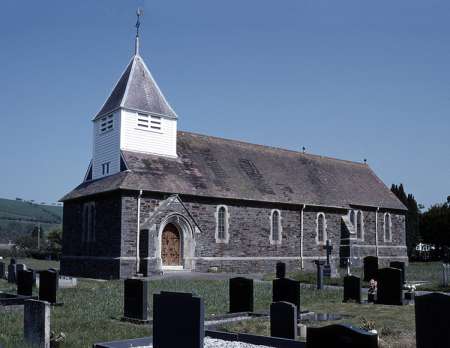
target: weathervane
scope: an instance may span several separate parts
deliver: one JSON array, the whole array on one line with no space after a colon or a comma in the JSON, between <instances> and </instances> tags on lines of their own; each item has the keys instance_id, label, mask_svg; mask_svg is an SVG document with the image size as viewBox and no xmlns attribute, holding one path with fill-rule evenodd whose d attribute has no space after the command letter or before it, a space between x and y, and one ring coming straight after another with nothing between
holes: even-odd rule
<instances>
[{"instance_id":1,"label":"weathervane","mask_svg":"<svg viewBox=\"0 0 450 348\"><path fill-rule=\"evenodd\" d=\"M140 8L138 8L136 12L137 17L137 21L135 27L136 27L136 31L135 50L135 55L139 55L139 34L140 22L140 18L143 14L143 10Z\"/></svg>"}]
</instances>

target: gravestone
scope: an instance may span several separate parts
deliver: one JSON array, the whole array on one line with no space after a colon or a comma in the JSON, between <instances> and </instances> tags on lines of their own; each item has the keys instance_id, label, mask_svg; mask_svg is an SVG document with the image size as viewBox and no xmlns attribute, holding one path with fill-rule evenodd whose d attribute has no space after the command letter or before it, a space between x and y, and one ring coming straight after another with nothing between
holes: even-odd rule
<instances>
[{"instance_id":1,"label":"gravestone","mask_svg":"<svg viewBox=\"0 0 450 348\"><path fill-rule=\"evenodd\" d=\"M191 348L203 348L204 344L204 304L201 298L188 293L162 292L159 294L154 294L153 301L153 347L162 348L172 348L176 347Z\"/></svg>"},{"instance_id":2,"label":"gravestone","mask_svg":"<svg viewBox=\"0 0 450 348\"><path fill-rule=\"evenodd\" d=\"M270 307L270 335L273 337L277 337L295 340L297 337L297 309L295 305L291 303L285 302L273 302Z\"/></svg>"},{"instance_id":3,"label":"gravestone","mask_svg":"<svg viewBox=\"0 0 450 348\"><path fill-rule=\"evenodd\" d=\"M6 277L6 264L4 262L0 262L0 279L5 279Z\"/></svg>"},{"instance_id":4,"label":"gravestone","mask_svg":"<svg viewBox=\"0 0 450 348\"><path fill-rule=\"evenodd\" d=\"M32 296L33 290L33 272L28 270L21 270L17 271L17 277L16 281L17 285L17 294L19 295L28 296Z\"/></svg>"},{"instance_id":5,"label":"gravestone","mask_svg":"<svg viewBox=\"0 0 450 348\"><path fill-rule=\"evenodd\" d=\"M326 263L323 268L323 275L326 277L330 277L331 275L331 267L330 258L333 247L328 239L326 242L326 245L323 246L323 248L326 252Z\"/></svg>"},{"instance_id":6,"label":"gravestone","mask_svg":"<svg viewBox=\"0 0 450 348\"><path fill-rule=\"evenodd\" d=\"M129 319L141 321L148 321L148 313L147 309L148 305L148 281L141 279L126 279L124 282L124 318Z\"/></svg>"},{"instance_id":7,"label":"gravestone","mask_svg":"<svg viewBox=\"0 0 450 348\"><path fill-rule=\"evenodd\" d=\"M316 264L317 270L316 280L317 284L317 289L319 290L323 289L323 275L324 277L323 266L325 265L325 261L319 260L315 260L314 263Z\"/></svg>"},{"instance_id":8,"label":"gravestone","mask_svg":"<svg viewBox=\"0 0 450 348\"><path fill-rule=\"evenodd\" d=\"M403 294L402 271L396 268L386 268L378 270L377 291L377 304L394 305L403 305Z\"/></svg>"},{"instance_id":9,"label":"gravestone","mask_svg":"<svg viewBox=\"0 0 450 348\"><path fill-rule=\"evenodd\" d=\"M449 276L450 264L444 264L446 263L442 264L443 268L442 277L442 281L441 285L444 287L448 287L449 283Z\"/></svg>"},{"instance_id":10,"label":"gravestone","mask_svg":"<svg viewBox=\"0 0 450 348\"><path fill-rule=\"evenodd\" d=\"M364 281L369 281L372 279L377 280L378 264L378 257L372 256L368 256L363 259L364 269Z\"/></svg>"},{"instance_id":11,"label":"gravestone","mask_svg":"<svg viewBox=\"0 0 450 348\"><path fill-rule=\"evenodd\" d=\"M307 327L307 338L306 347L309 348L355 348L378 348L378 335L361 329L346 325L330 325L323 327Z\"/></svg>"},{"instance_id":12,"label":"gravestone","mask_svg":"<svg viewBox=\"0 0 450 348\"><path fill-rule=\"evenodd\" d=\"M27 270L27 266L24 264L16 264L16 275L18 271L20 271Z\"/></svg>"},{"instance_id":13,"label":"gravestone","mask_svg":"<svg viewBox=\"0 0 450 348\"><path fill-rule=\"evenodd\" d=\"M254 308L254 283L253 279L239 277L229 279L229 297L230 313L247 312L253 312Z\"/></svg>"},{"instance_id":14,"label":"gravestone","mask_svg":"<svg viewBox=\"0 0 450 348\"><path fill-rule=\"evenodd\" d=\"M39 281L39 299L42 301L46 301L52 304L56 304L57 300L58 277L58 273L53 270L49 270L45 271L41 271Z\"/></svg>"},{"instance_id":15,"label":"gravestone","mask_svg":"<svg viewBox=\"0 0 450 348\"><path fill-rule=\"evenodd\" d=\"M278 262L276 265L276 278L285 278L286 276L286 264L282 262Z\"/></svg>"},{"instance_id":16,"label":"gravestone","mask_svg":"<svg viewBox=\"0 0 450 348\"><path fill-rule=\"evenodd\" d=\"M344 298L343 302L354 301L358 302L356 303L361 303L361 281L359 277L353 276L345 276L344 279Z\"/></svg>"},{"instance_id":17,"label":"gravestone","mask_svg":"<svg viewBox=\"0 0 450 348\"><path fill-rule=\"evenodd\" d=\"M401 270L402 272L402 284L406 283L405 282L406 276L405 270L406 272L405 263L403 262L398 261L394 261L390 262L390 268L396 268Z\"/></svg>"},{"instance_id":18,"label":"gravestone","mask_svg":"<svg viewBox=\"0 0 450 348\"><path fill-rule=\"evenodd\" d=\"M298 315L300 312L300 282L287 278L280 279L274 279L273 281L272 298L272 302L288 302L293 304L296 306Z\"/></svg>"},{"instance_id":19,"label":"gravestone","mask_svg":"<svg viewBox=\"0 0 450 348\"><path fill-rule=\"evenodd\" d=\"M10 263L8 266L8 282L11 283L15 283L16 281L16 264Z\"/></svg>"},{"instance_id":20,"label":"gravestone","mask_svg":"<svg viewBox=\"0 0 450 348\"><path fill-rule=\"evenodd\" d=\"M415 297L415 312L416 334L416 342L417 348L450 347L450 331L448 325L448 319L450 311L450 296L439 293L431 293L429 294Z\"/></svg>"},{"instance_id":21,"label":"gravestone","mask_svg":"<svg viewBox=\"0 0 450 348\"><path fill-rule=\"evenodd\" d=\"M32 300L26 300L24 306L24 339L31 347L50 348L50 304L44 301Z\"/></svg>"}]
</instances>

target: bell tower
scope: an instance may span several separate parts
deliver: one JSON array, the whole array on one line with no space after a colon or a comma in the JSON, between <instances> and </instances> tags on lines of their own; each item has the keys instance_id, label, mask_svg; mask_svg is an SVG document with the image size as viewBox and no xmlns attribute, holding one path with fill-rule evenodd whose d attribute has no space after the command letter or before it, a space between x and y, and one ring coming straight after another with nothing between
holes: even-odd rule
<instances>
[{"instance_id":1,"label":"bell tower","mask_svg":"<svg viewBox=\"0 0 450 348\"><path fill-rule=\"evenodd\" d=\"M114 87L112 92L100 110L93 119L93 141L92 180L115 174L123 170L122 151L137 152L176 158L177 116L165 98L140 54L140 19L143 11L137 10L137 16L135 46L134 54L122 75Z\"/></svg>"}]
</instances>

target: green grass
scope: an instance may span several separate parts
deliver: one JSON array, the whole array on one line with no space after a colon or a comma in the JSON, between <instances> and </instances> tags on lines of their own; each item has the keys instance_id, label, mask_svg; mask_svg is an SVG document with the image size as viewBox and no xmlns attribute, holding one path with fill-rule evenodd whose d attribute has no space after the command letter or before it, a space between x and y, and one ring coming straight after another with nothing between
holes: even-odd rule
<instances>
[{"instance_id":1,"label":"green grass","mask_svg":"<svg viewBox=\"0 0 450 348\"><path fill-rule=\"evenodd\" d=\"M40 221L44 222L55 223L61 223L62 219L62 207L58 206L50 206L46 205L34 204L27 202L5 199L0 198L0 218L3 217L23 219Z\"/></svg>"},{"instance_id":2,"label":"green grass","mask_svg":"<svg viewBox=\"0 0 450 348\"><path fill-rule=\"evenodd\" d=\"M29 258L16 258L16 263L20 264L24 264L29 268L35 270L46 270L50 268L58 269L60 268L59 261L47 260L41 260ZM10 262L10 258L6 258L1 261L7 264L11 263Z\"/></svg>"}]
</instances>

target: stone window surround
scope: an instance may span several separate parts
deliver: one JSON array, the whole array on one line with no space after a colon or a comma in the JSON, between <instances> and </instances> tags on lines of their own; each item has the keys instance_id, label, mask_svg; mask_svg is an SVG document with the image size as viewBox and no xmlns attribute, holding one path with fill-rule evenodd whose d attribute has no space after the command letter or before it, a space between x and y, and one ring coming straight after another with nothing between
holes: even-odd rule
<instances>
[{"instance_id":1,"label":"stone window surround","mask_svg":"<svg viewBox=\"0 0 450 348\"><path fill-rule=\"evenodd\" d=\"M316 235L315 240L317 245L325 245L327 238L327 221L326 216L324 212L318 212L316 218ZM323 230L323 241L319 241L319 217L322 216L323 216L324 221Z\"/></svg>"},{"instance_id":2,"label":"stone window surround","mask_svg":"<svg viewBox=\"0 0 450 348\"><path fill-rule=\"evenodd\" d=\"M215 242L217 243L221 243L228 244L229 240L229 220L230 216L227 205L218 205L216 209L215 216ZM219 210L222 208L226 209L225 210L225 224L224 228L225 238L223 239L219 238Z\"/></svg>"},{"instance_id":3,"label":"stone window surround","mask_svg":"<svg viewBox=\"0 0 450 348\"><path fill-rule=\"evenodd\" d=\"M270 245L281 245L282 241L282 219L280 210L276 209L274 209L271 211L270 218L270 235L269 237ZM274 240L273 237L273 217L274 213L277 213L278 215L278 240Z\"/></svg>"},{"instance_id":4,"label":"stone window surround","mask_svg":"<svg viewBox=\"0 0 450 348\"><path fill-rule=\"evenodd\" d=\"M383 214L383 238L384 242L392 242L392 218L390 213L387 212ZM386 216L388 217L389 227L389 239L386 238Z\"/></svg>"},{"instance_id":5,"label":"stone window surround","mask_svg":"<svg viewBox=\"0 0 450 348\"><path fill-rule=\"evenodd\" d=\"M348 213L349 220L354 228L350 231L350 239L364 241L364 216L363 211L359 210L350 209ZM361 238L358 238L357 232L358 226L359 224L361 227ZM361 216L361 220L357 219ZM353 214L353 220L352 217L352 212Z\"/></svg>"},{"instance_id":6,"label":"stone window surround","mask_svg":"<svg viewBox=\"0 0 450 348\"><path fill-rule=\"evenodd\" d=\"M95 232L96 213L95 208L95 202L91 201L92 202L87 202L83 204L82 209L82 232L81 239L83 243L95 242L96 239Z\"/></svg>"}]
</instances>

